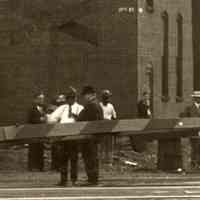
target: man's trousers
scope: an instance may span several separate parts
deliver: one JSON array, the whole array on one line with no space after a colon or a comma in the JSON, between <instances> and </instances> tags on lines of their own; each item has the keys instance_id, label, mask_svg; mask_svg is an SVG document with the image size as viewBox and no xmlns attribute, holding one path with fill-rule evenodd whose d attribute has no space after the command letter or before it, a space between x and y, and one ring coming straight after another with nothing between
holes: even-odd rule
<instances>
[{"instance_id":1,"label":"man's trousers","mask_svg":"<svg viewBox=\"0 0 200 200\"><path fill-rule=\"evenodd\" d=\"M61 162L60 166L61 182L62 183L64 184L65 183L68 181L69 163L70 163L70 175L72 183L77 181L78 165L78 142L76 141L66 141L59 144L61 147Z\"/></svg>"},{"instance_id":2,"label":"man's trousers","mask_svg":"<svg viewBox=\"0 0 200 200\"><path fill-rule=\"evenodd\" d=\"M85 167L86 172L88 177L88 182L93 184L97 184L98 183L99 169L98 151L98 144L96 140L90 139L88 139L82 142L82 153L84 161Z\"/></svg>"},{"instance_id":3,"label":"man's trousers","mask_svg":"<svg viewBox=\"0 0 200 200\"><path fill-rule=\"evenodd\" d=\"M31 143L33 144L29 144L28 155L28 168L30 171L34 170L38 170L43 171L44 169L44 147L43 143Z\"/></svg>"}]
</instances>

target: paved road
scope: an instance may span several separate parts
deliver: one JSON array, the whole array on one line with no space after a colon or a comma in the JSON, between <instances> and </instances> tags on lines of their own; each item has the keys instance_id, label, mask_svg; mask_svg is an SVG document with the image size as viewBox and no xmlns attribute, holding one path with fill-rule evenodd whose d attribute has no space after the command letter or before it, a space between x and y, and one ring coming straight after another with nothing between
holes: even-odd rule
<instances>
[{"instance_id":1,"label":"paved road","mask_svg":"<svg viewBox=\"0 0 200 200\"><path fill-rule=\"evenodd\" d=\"M133 172L128 174L112 173L100 174L100 181L101 185L109 187L112 186L120 187L121 186L142 186L151 185L157 186L161 185L165 186L170 185L198 185L200 186L200 173L185 174L165 173ZM0 188L25 188L30 187L28 188L47 187L55 187L57 182L59 182L60 176L58 172L5 172L0 172ZM84 182L87 178L85 174L80 174L78 179L80 183Z\"/></svg>"},{"instance_id":2,"label":"paved road","mask_svg":"<svg viewBox=\"0 0 200 200\"><path fill-rule=\"evenodd\" d=\"M8 188L0 189L0 200L4 199L11 200L17 200L21 199L32 200L81 200L93 200L97 199L100 200L104 200L108 199L110 200L119 199L123 200L128 199L133 199L154 200L160 199L165 200L170 199L185 199L189 200L196 199L200 199L200 186L159 186L154 187L150 186L143 187L92 187L88 188L84 187L68 188L14 188L10 189Z\"/></svg>"},{"instance_id":3,"label":"paved road","mask_svg":"<svg viewBox=\"0 0 200 200\"><path fill-rule=\"evenodd\" d=\"M59 174L54 172L36 173L18 173L15 172L11 173L0 173L0 200L6 199L9 200L18 200L22 199L27 200L99 200L107 200L105 199L113 200L117 199L124 200L132 199L145 200L177 200L186 200L200 199L200 174L176 174L154 173L135 173L127 175L121 174L123 175L114 176L102 175L100 179L100 183L103 187L68 187L64 188L60 187L54 187L59 180ZM86 177L84 176L80 176L79 182L83 183Z\"/></svg>"}]
</instances>

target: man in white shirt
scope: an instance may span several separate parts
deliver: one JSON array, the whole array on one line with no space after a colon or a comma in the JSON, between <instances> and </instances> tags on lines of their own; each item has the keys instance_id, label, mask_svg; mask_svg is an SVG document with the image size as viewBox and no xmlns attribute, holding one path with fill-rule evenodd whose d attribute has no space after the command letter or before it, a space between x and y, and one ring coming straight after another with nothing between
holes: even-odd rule
<instances>
[{"instance_id":1,"label":"man in white shirt","mask_svg":"<svg viewBox=\"0 0 200 200\"><path fill-rule=\"evenodd\" d=\"M71 96L67 96L67 104L62 105L57 108L52 114L48 115L48 122L53 123L57 122L64 123L72 123L76 121L76 117L78 116L80 112L83 108L84 107L76 102L76 97Z\"/></svg>"},{"instance_id":2,"label":"man in white shirt","mask_svg":"<svg viewBox=\"0 0 200 200\"><path fill-rule=\"evenodd\" d=\"M69 87L66 97L66 101L67 103L58 107L51 115L48 115L48 122L53 123L57 122L62 123L72 123L76 122L76 119L83 108L83 106L77 103L77 94L76 90L72 87ZM70 168L71 173L71 177L72 185L74 185L77 180L77 175L78 149L78 145L76 141L65 141L60 144L62 147L61 157L62 159L60 169L61 176L61 180L59 184L61 186L67 186L68 182L67 177L68 179L68 174L69 160L71 163L71 170Z\"/></svg>"},{"instance_id":3,"label":"man in white shirt","mask_svg":"<svg viewBox=\"0 0 200 200\"><path fill-rule=\"evenodd\" d=\"M107 90L103 90L102 93L101 98L102 96L102 102L101 100L100 105L103 111L103 116L105 120L113 120L117 118L117 115L114 107L112 103L111 102L111 98L112 94L109 90L105 89ZM114 145L116 138L115 138L111 136L106 136L103 140L102 148L101 148L103 152L104 150L105 156L105 158L109 165L112 165L113 157Z\"/></svg>"},{"instance_id":4,"label":"man in white shirt","mask_svg":"<svg viewBox=\"0 0 200 200\"><path fill-rule=\"evenodd\" d=\"M117 118L116 112L114 107L113 104L112 104L108 101L110 101L110 98L105 98L105 100L103 96L102 98L102 102L100 102L100 106L102 107L103 111L104 119L109 120L113 120Z\"/></svg>"}]
</instances>

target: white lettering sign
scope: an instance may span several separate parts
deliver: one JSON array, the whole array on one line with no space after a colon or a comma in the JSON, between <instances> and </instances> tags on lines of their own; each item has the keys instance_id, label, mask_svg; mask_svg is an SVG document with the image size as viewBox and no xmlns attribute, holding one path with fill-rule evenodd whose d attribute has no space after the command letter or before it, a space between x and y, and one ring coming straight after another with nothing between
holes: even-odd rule
<instances>
[{"instance_id":1,"label":"white lettering sign","mask_svg":"<svg viewBox=\"0 0 200 200\"><path fill-rule=\"evenodd\" d=\"M118 12L121 13L134 13L135 10L134 7L120 7L119 9L118 7Z\"/></svg>"}]
</instances>

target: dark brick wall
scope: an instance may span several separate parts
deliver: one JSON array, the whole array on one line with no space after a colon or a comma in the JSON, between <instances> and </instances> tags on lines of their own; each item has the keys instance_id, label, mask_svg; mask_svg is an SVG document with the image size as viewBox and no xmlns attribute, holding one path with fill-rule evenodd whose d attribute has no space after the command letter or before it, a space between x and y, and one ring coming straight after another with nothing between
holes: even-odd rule
<instances>
[{"instance_id":1,"label":"dark brick wall","mask_svg":"<svg viewBox=\"0 0 200 200\"><path fill-rule=\"evenodd\" d=\"M11 124L15 122L25 122L28 110L34 94L43 90L51 99L57 92L64 92L67 86L73 85L79 89L85 84L94 84L98 90L105 88L111 89L113 93L113 101L121 118L128 118L135 117L136 111L136 102L144 89L150 87L146 71L147 66L152 65L154 72L154 84L153 88L154 104L154 113L156 117L172 117L178 115L190 101L190 94L193 88L192 28L191 23L192 17L190 0L163 1L159 0L154 0L155 11L151 14L145 11L145 0L136 1L128 0L96 0L89 4L85 4L80 0L63 1L59 0L50 1L45 0L31 1L26 0L15 1L7 0L7 3L0 3L1 10L0 15L0 83L1 92L0 103L1 107L0 118L0 124ZM161 13L165 10L169 13L170 31L169 42L170 46L169 73L169 92L170 100L162 103L161 96L161 79L162 31ZM184 58L183 62L184 72L184 102L176 102L176 85L175 66L177 37L176 36L176 19L177 13L182 13L184 25ZM142 13L138 12L137 6L144 9ZM64 23L64 28L57 28Z\"/></svg>"},{"instance_id":2,"label":"dark brick wall","mask_svg":"<svg viewBox=\"0 0 200 200\"><path fill-rule=\"evenodd\" d=\"M78 15L72 15L74 12L71 13L73 23L67 24L66 29L58 29L57 25L68 23L65 10L72 6L78 6L73 3L81 3L78 1L48 1L43 0L37 1L8 1L6 5L0 5L4 7L4 13L0 13L0 72L0 88L1 86L0 101L1 108L0 117L0 124L12 124L16 122L25 123L27 116L27 111L31 103L34 94L43 90L51 99L58 92L64 92L67 86L72 85L79 89L85 84L94 84L98 90L105 88L111 89L113 93L113 101L115 104L120 118L129 118L135 115L137 95L137 32L136 13L123 12L119 12L119 8L124 7L128 8L136 6L136 2L129 0L97 0L96 3L87 7L82 10L77 7ZM97 37L98 46L93 43Z\"/></svg>"},{"instance_id":3,"label":"dark brick wall","mask_svg":"<svg viewBox=\"0 0 200 200\"><path fill-rule=\"evenodd\" d=\"M200 21L199 23L200 15L200 11L199 13L200 5L200 1L197 0L193 0L192 2L193 16L192 14L193 26L193 41L194 59L194 89L196 90L200 90L200 78L199 80L200 74L200 40L200 36L199 38L200 32Z\"/></svg>"},{"instance_id":4,"label":"dark brick wall","mask_svg":"<svg viewBox=\"0 0 200 200\"><path fill-rule=\"evenodd\" d=\"M153 66L154 76L153 75L154 83L153 89L154 103L154 113L155 117L175 117L179 115L179 113L183 111L185 106L191 101L190 96L193 89L193 62L192 39L192 10L191 8L192 4L191 0L173 0L175 1L167 0L154 0L154 12L150 13L146 12L145 7L145 0L139 0L138 3L138 7L143 8L143 13L138 14L138 73L139 97L144 89L144 88L148 88L148 79L146 73L146 68L149 64ZM169 97L170 97L169 101L165 102L162 101L161 88L161 62L163 39L163 27L161 15L162 11L167 11L169 16ZM183 102L176 102L176 67L177 45L177 26L176 21L178 13L181 13L183 17L183 94Z\"/></svg>"},{"instance_id":5,"label":"dark brick wall","mask_svg":"<svg viewBox=\"0 0 200 200\"><path fill-rule=\"evenodd\" d=\"M46 93L48 82L48 72L47 74L48 61L47 57L46 50L41 48L37 46L33 47L26 46L22 46L12 47L4 47L0 57L1 73L0 71L1 93L1 109L2 113L0 114L2 122L10 123L19 122L26 120L26 111L30 105L33 95L42 90Z\"/></svg>"}]
</instances>

